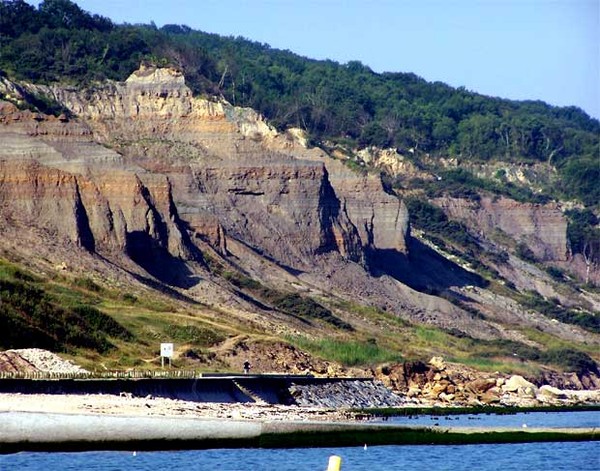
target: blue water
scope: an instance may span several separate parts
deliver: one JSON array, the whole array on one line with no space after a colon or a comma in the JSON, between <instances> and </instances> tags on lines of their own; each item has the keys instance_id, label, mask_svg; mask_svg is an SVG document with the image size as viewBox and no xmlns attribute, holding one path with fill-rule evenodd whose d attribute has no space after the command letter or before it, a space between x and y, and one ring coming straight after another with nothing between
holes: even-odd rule
<instances>
[{"instance_id":1,"label":"blue water","mask_svg":"<svg viewBox=\"0 0 600 471\"><path fill-rule=\"evenodd\" d=\"M129 452L41 453L24 453L0 456L0 469L24 471L32 470L61 470L68 471L93 470L128 471L132 470L147 471L163 470L278 471L326 471L329 456L335 454L342 457L342 471L382 471L397 470L426 471L524 471L598 471L600 467L600 442L561 443L440 446L387 446L369 447L366 451L362 447L354 448L265 449L243 449L166 452L137 452L136 456Z\"/></svg>"},{"instance_id":2,"label":"blue water","mask_svg":"<svg viewBox=\"0 0 600 471\"><path fill-rule=\"evenodd\" d=\"M338 455L342 457L342 471L386 471L390 470L433 471L500 471L600 471L600 442L554 442L550 443L468 445L368 446L366 450L362 447L342 448L268 449L226 449L164 452L128 452L40 453L21 453L9 455L0 455L0 471L106 470L111 471L127 470L154 471L189 470L256 471L326 471L329 455ZM509 415L490 415L435 417L426 416L413 419L402 417L390 419L389 423L404 423L416 425L465 426L478 426L521 427L524 422L530 427L600 427L600 411L584 412L530 413Z\"/></svg>"},{"instance_id":3,"label":"blue water","mask_svg":"<svg viewBox=\"0 0 600 471\"><path fill-rule=\"evenodd\" d=\"M544 413L536 412L501 415L493 414L472 414L466 415L432 416L394 417L388 419L386 423L426 426L455 427L523 427L523 425L530 427L575 428L600 428L600 411L579 411L575 412L560 412Z\"/></svg>"}]
</instances>

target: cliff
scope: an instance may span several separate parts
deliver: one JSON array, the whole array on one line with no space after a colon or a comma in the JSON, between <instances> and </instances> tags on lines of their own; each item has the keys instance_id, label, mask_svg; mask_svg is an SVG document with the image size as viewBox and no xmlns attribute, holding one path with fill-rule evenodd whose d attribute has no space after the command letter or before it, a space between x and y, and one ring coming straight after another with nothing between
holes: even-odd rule
<instances>
[{"instance_id":1,"label":"cliff","mask_svg":"<svg viewBox=\"0 0 600 471\"><path fill-rule=\"evenodd\" d=\"M486 196L477 201L454 198L443 198L435 201L451 218L464 222L484 237L495 234L503 233L517 242L523 243L529 247L536 258L542 261L567 261L569 254L567 236L567 220L560 205L555 203L544 204L522 203L504 197L496 198Z\"/></svg>"},{"instance_id":2,"label":"cliff","mask_svg":"<svg viewBox=\"0 0 600 471\"><path fill-rule=\"evenodd\" d=\"M25 111L18 111L14 106L6 104L0 109L0 138L3 143L0 164L0 199L4 226L17 225L24 230L41 232L55 239L81 248L91 253L107 256L123 253L154 274L159 274L156 264L164 257L195 261L200 255L190 243L187 232L182 226L172 197L171 184L166 176L148 173L142 169L126 165L119 155L94 143L89 128L82 123Z\"/></svg>"},{"instance_id":3,"label":"cliff","mask_svg":"<svg viewBox=\"0 0 600 471\"><path fill-rule=\"evenodd\" d=\"M365 261L364 248L406 250L407 212L400 200L385 193L378 178L356 175L318 150L307 150L292 134L280 135L252 110L236 108L225 102L193 97L181 74L172 69L148 69L142 68L123 83L109 83L83 93L76 90L52 88L52 94L90 127L95 139L118 150L149 171L167 175L173 183L176 205L183 207L200 233L208 219L224 228L225 233L259 248L286 265L304 267L311 263L311 256L332 250L353 261Z\"/></svg>"},{"instance_id":4,"label":"cliff","mask_svg":"<svg viewBox=\"0 0 600 471\"><path fill-rule=\"evenodd\" d=\"M53 265L64 263L79 270L132 286L141 281L145 286L215 310L211 318L236 323L270 335L313 335L321 329L339 335L342 328L360 330L360 338L401 338L407 346L414 340L399 333L408 326L432 325L449 338L522 343L538 349L539 341L529 339L521 329L534 329L567 342L600 343L597 334L540 316L519 304L468 266L410 235L408 211L400 197L385 190L379 173L352 171L342 160L318 148L308 148L301 131L278 132L253 110L234 107L222 99L193 96L180 72L172 69L141 68L124 82L105 82L83 89L60 86L15 85L2 78L0 92L17 103L21 91L49 96L69 110L57 117L20 109L5 101L0 103L0 250L12 259L44 260ZM497 247L498 233L513 244L524 243L539 261L570 264L566 236L566 221L558 204L535 205L484 196L477 202L444 197L435 201L451 219L463 222L483 247ZM522 290L532 289L573 306L595 306L595 296L560 291L537 267L512 261L497 272ZM398 166L393 151L370 151L382 165L410 176L424 176L407 162ZM360 313L365 309L383 318L376 321Z\"/></svg>"}]
</instances>

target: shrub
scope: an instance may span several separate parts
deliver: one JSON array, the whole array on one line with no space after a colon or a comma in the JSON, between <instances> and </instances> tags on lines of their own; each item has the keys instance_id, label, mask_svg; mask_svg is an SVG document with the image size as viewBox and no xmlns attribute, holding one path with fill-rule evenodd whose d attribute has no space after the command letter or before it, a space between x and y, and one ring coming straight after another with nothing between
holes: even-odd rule
<instances>
[{"instance_id":1,"label":"shrub","mask_svg":"<svg viewBox=\"0 0 600 471\"><path fill-rule=\"evenodd\" d=\"M533 252L525 243L521 242L519 242L516 247L516 248L515 252L518 257L526 261L528 261L534 263L536 262L536 258L534 253Z\"/></svg>"},{"instance_id":2,"label":"shrub","mask_svg":"<svg viewBox=\"0 0 600 471\"><path fill-rule=\"evenodd\" d=\"M523 306L537 311L546 316L564 323L569 324L576 325L591 332L600 333L600 316L581 310L571 309L563 307L556 301L546 300L534 291L520 297L519 301Z\"/></svg>"},{"instance_id":3,"label":"shrub","mask_svg":"<svg viewBox=\"0 0 600 471\"><path fill-rule=\"evenodd\" d=\"M78 278L73 281L73 285L84 289L90 291L98 293L104 290L103 288L93 281L91 278L86 277L84 278Z\"/></svg>"},{"instance_id":4,"label":"shrub","mask_svg":"<svg viewBox=\"0 0 600 471\"><path fill-rule=\"evenodd\" d=\"M444 171L440 173L440 179L432 182L424 182L423 186L430 197L438 197L446 194L454 197L470 199L474 201L480 201L479 191L481 190L508 197L521 202L532 202L542 204L546 203L551 200L547 195L534 193L531 189L524 187L518 186L510 182L493 180L480 178L474 175L469 171L461 168ZM505 175L497 172L496 178Z\"/></svg>"},{"instance_id":5,"label":"shrub","mask_svg":"<svg viewBox=\"0 0 600 471\"><path fill-rule=\"evenodd\" d=\"M197 346L204 347L208 347L224 341L225 337L222 333L208 328L203 328L193 325L180 325L170 324L164 331L168 339L187 343L191 343Z\"/></svg>"},{"instance_id":6,"label":"shrub","mask_svg":"<svg viewBox=\"0 0 600 471\"><path fill-rule=\"evenodd\" d=\"M578 350L567 348L559 348L557 349L551 349L543 353L542 357L545 362L552 363L569 371L572 371L579 375L593 373L597 375L599 374L598 366L594 360L587 354Z\"/></svg>"},{"instance_id":7,"label":"shrub","mask_svg":"<svg viewBox=\"0 0 600 471\"><path fill-rule=\"evenodd\" d=\"M409 212L409 216L411 224L418 228L432 233L437 236L445 238L455 242L465 247L478 249L479 247L475 239L468 231L465 225L457 221L449 220L443 210L436 206L420 198L409 197L404 200ZM446 244L435 244L442 247Z\"/></svg>"},{"instance_id":8,"label":"shrub","mask_svg":"<svg viewBox=\"0 0 600 471\"><path fill-rule=\"evenodd\" d=\"M111 317L92 306L82 305L72 309L73 313L79 315L92 330L104 333L110 336L127 340L131 339L132 337L131 333Z\"/></svg>"},{"instance_id":9,"label":"shrub","mask_svg":"<svg viewBox=\"0 0 600 471\"><path fill-rule=\"evenodd\" d=\"M58 350L69 350L77 346L103 352L113 348L112 344L107 340L107 336L130 340L131 334L113 319L92 306L80 305L70 308L57 305L43 289L33 285L30 281L18 281L0 280L0 298L2 305L0 312L0 326L4 334L0 339L0 344L3 348L36 347Z\"/></svg>"},{"instance_id":10,"label":"shrub","mask_svg":"<svg viewBox=\"0 0 600 471\"><path fill-rule=\"evenodd\" d=\"M571 252L584 254L590 258L592 262L596 263L600 261L600 230L598 227L599 220L591 210L587 209L582 210L575 209L565 212L568 218L567 235Z\"/></svg>"},{"instance_id":11,"label":"shrub","mask_svg":"<svg viewBox=\"0 0 600 471\"><path fill-rule=\"evenodd\" d=\"M135 304L138 302L138 298L134 295L129 293L124 293L121 297L121 299L125 302L129 304Z\"/></svg>"},{"instance_id":12,"label":"shrub","mask_svg":"<svg viewBox=\"0 0 600 471\"><path fill-rule=\"evenodd\" d=\"M321 320L333 325L343 330L351 331L354 330L351 325L332 314L331 311L310 298L303 297L295 293L281 293L271 300L274 305L281 310L301 317Z\"/></svg>"},{"instance_id":13,"label":"shrub","mask_svg":"<svg viewBox=\"0 0 600 471\"><path fill-rule=\"evenodd\" d=\"M282 312L298 316L304 318L321 320L341 329L349 331L355 330L350 324L337 317L328 309L310 298L304 297L296 293L287 293L272 289L263 285L259 282L242 274L231 272L225 272L224 277L238 288L247 290L263 301L269 303Z\"/></svg>"},{"instance_id":14,"label":"shrub","mask_svg":"<svg viewBox=\"0 0 600 471\"><path fill-rule=\"evenodd\" d=\"M499 252L491 251L487 253L488 259L498 265L504 265L508 263L509 261L509 254L505 251L503 250Z\"/></svg>"},{"instance_id":15,"label":"shrub","mask_svg":"<svg viewBox=\"0 0 600 471\"><path fill-rule=\"evenodd\" d=\"M553 266L549 266L546 271L549 275L556 280L561 281L564 279L564 272L561 270Z\"/></svg>"}]
</instances>

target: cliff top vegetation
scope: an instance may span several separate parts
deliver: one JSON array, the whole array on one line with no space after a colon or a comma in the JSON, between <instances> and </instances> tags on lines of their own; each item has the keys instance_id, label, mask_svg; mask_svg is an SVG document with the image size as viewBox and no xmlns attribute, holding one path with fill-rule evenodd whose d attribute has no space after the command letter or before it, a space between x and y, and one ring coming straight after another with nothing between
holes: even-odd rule
<instances>
[{"instance_id":1,"label":"cliff top vegetation","mask_svg":"<svg viewBox=\"0 0 600 471\"><path fill-rule=\"evenodd\" d=\"M358 61L342 64L328 60L313 60L239 37L224 37L195 30L183 25L116 25L110 19L86 12L69 0L45 0L36 8L21 0L0 0L0 71L12 78L41 83L65 82L86 85L105 79L123 80L144 61L158 65L173 66L184 72L188 84L197 94L222 95L235 105L253 107L279 128L298 127L307 131L313 144L334 143L356 148L371 146L396 148L399 152L415 156L454 157L470 162L503 161L517 163L545 162L557 168L561 179L549 190L554 196L579 199L587 207L598 207L600 199L600 124L577 107L554 107L539 101L517 101L485 96L462 88L455 88L440 82L430 83L412 73L376 73Z\"/></svg>"}]
</instances>

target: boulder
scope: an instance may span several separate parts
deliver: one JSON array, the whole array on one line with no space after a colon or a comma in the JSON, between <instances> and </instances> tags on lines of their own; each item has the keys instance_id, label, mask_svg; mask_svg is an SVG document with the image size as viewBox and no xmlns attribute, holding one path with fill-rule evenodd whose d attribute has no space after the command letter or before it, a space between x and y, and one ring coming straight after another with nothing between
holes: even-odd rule
<instances>
[{"instance_id":1,"label":"boulder","mask_svg":"<svg viewBox=\"0 0 600 471\"><path fill-rule=\"evenodd\" d=\"M522 398L536 398L537 394L537 387L533 386L525 386L523 387L519 387L517 391L518 396Z\"/></svg>"},{"instance_id":2,"label":"boulder","mask_svg":"<svg viewBox=\"0 0 600 471\"><path fill-rule=\"evenodd\" d=\"M432 357L428 363L432 367L436 370L438 371L442 371L446 369L446 365L444 359L441 357Z\"/></svg>"},{"instance_id":3,"label":"boulder","mask_svg":"<svg viewBox=\"0 0 600 471\"><path fill-rule=\"evenodd\" d=\"M530 388L537 389L535 385L519 375L512 375L506 382L502 387L502 392L517 392L521 388Z\"/></svg>"},{"instance_id":4,"label":"boulder","mask_svg":"<svg viewBox=\"0 0 600 471\"><path fill-rule=\"evenodd\" d=\"M575 391L564 391L570 399L573 399L581 403L590 403L595 404L600 403L600 390L577 390Z\"/></svg>"},{"instance_id":5,"label":"boulder","mask_svg":"<svg viewBox=\"0 0 600 471\"><path fill-rule=\"evenodd\" d=\"M447 388L449 384L447 381L442 381L440 382L434 383L430 386L430 390L429 391L428 396L432 398L436 398L440 396L440 394L445 393L447 392Z\"/></svg>"},{"instance_id":6,"label":"boulder","mask_svg":"<svg viewBox=\"0 0 600 471\"><path fill-rule=\"evenodd\" d=\"M455 395L453 394L448 394L443 392L438 395L439 399L445 402L451 402L455 399Z\"/></svg>"},{"instance_id":7,"label":"boulder","mask_svg":"<svg viewBox=\"0 0 600 471\"><path fill-rule=\"evenodd\" d=\"M479 397L479 399L482 403L487 404L497 403L500 402L500 396L497 391L494 391L494 389L490 389L484 393Z\"/></svg>"},{"instance_id":8,"label":"boulder","mask_svg":"<svg viewBox=\"0 0 600 471\"><path fill-rule=\"evenodd\" d=\"M475 393L482 394L489 390L497 385L496 380L492 378L479 378L474 380L467 383L466 385L469 389Z\"/></svg>"},{"instance_id":9,"label":"boulder","mask_svg":"<svg viewBox=\"0 0 600 471\"><path fill-rule=\"evenodd\" d=\"M544 385L539 388L538 395L543 398L550 399L567 399L567 394L562 390L548 385Z\"/></svg>"}]
</instances>

